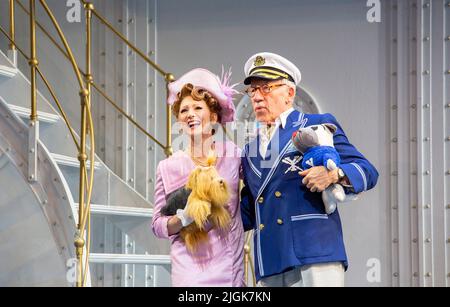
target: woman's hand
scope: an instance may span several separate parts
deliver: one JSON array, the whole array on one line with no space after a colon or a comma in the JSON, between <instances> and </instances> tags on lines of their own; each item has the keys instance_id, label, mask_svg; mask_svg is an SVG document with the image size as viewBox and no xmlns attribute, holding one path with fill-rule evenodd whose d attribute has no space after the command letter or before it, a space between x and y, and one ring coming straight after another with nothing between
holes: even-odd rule
<instances>
[{"instance_id":1,"label":"woman's hand","mask_svg":"<svg viewBox=\"0 0 450 307\"><path fill-rule=\"evenodd\" d=\"M167 225L168 231L168 235L171 236L176 234L180 232L183 227L180 219L176 216L172 216L168 221Z\"/></svg>"},{"instance_id":2,"label":"woman's hand","mask_svg":"<svg viewBox=\"0 0 450 307\"><path fill-rule=\"evenodd\" d=\"M185 227L189 225L193 222L193 219L192 219L186 215L186 207L183 211L183 209L179 209L177 210L177 214L169 219L167 227L168 227L168 233L169 235L173 235L179 233L183 227Z\"/></svg>"}]
</instances>

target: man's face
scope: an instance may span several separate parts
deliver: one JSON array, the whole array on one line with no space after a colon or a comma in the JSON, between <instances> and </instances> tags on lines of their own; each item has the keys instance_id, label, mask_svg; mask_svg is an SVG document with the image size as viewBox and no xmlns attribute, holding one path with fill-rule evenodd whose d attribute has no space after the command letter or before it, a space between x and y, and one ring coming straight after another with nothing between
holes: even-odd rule
<instances>
[{"instance_id":1,"label":"man's face","mask_svg":"<svg viewBox=\"0 0 450 307\"><path fill-rule=\"evenodd\" d=\"M295 91L288 85L284 84L282 80L270 81L255 78L251 82L250 87L257 88L254 95L251 99L254 111L256 116L256 120L262 123L270 123L275 122L279 115L286 111L288 109L292 107L293 96L295 95ZM268 85L272 87L269 93L264 93L262 89L257 87L265 86L263 85Z\"/></svg>"}]
</instances>

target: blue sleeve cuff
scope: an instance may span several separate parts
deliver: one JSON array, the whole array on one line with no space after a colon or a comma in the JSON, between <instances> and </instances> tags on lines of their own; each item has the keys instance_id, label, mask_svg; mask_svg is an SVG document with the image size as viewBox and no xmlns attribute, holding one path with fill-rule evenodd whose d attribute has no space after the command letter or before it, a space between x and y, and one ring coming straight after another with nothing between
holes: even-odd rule
<instances>
[{"instance_id":1,"label":"blue sleeve cuff","mask_svg":"<svg viewBox=\"0 0 450 307\"><path fill-rule=\"evenodd\" d=\"M349 180L353 187L355 193L360 193L367 190L367 179L365 173L361 167L361 166L356 163L350 163L348 164L341 164L340 166Z\"/></svg>"}]
</instances>

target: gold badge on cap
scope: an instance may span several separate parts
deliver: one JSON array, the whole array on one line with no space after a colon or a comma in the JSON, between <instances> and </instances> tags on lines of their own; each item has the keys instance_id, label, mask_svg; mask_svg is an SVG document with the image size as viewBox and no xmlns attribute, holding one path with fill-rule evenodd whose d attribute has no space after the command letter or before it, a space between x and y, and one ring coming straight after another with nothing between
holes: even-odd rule
<instances>
[{"instance_id":1,"label":"gold badge on cap","mask_svg":"<svg viewBox=\"0 0 450 307\"><path fill-rule=\"evenodd\" d=\"M266 61L265 60L262 56L257 56L254 63L254 66L260 66L264 65Z\"/></svg>"}]
</instances>

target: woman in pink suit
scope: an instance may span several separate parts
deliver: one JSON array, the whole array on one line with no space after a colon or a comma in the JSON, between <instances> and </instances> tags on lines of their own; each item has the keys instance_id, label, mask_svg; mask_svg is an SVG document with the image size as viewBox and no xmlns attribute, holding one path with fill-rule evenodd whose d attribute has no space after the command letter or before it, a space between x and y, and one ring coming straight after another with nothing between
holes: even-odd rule
<instances>
[{"instance_id":1,"label":"woman in pink suit","mask_svg":"<svg viewBox=\"0 0 450 307\"><path fill-rule=\"evenodd\" d=\"M159 238L171 240L172 285L178 287L204 287L208 286L227 287L237 287L244 286L243 254L244 234L239 205L240 150L231 142L213 142L213 136L215 132L212 128L217 123L223 124L234 120L235 109L232 100L233 88L228 86L229 76L222 81L215 75L204 69L194 69L183 76L178 80L169 85L169 97L168 102L172 107L177 122L183 126L183 132L188 136L189 144L186 149L177 151L170 157L160 162L157 169L157 178L155 190L155 203L152 227L154 234ZM231 224L227 232L211 229L208 233L208 243L202 245L193 253L189 252L178 234L182 228L190 224L192 220L185 215L183 210L178 210L176 215L170 216L164 216L160 211L166 204L168 196L173 192L184 187L191 172L198 166L206 166L208 155L212 150L217 157L215 166L220 176L225 179L229 187L231 197L227 207L231 217Z\"/></svg>"}]
</instances>

